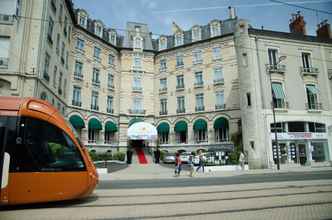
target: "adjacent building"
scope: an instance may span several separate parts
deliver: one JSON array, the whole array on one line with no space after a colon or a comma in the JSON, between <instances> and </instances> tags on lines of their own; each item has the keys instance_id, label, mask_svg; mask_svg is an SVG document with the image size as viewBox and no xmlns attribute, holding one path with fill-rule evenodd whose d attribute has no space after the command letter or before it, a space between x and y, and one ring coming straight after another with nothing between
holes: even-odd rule
<instances>
[{"instance_id":1,"label":"adjacent building","mask_svg":"<svg viewBox=\"0 0 332 220\"><path fill-rule=\"evenodd\" d=\"M228 18L224 20L213 20L205 25L196 25L186 31L173 22L173 34L154 38L147 25L135 22L128 22L125 31L120 33L116 30L105 26L102 21L93 19L84 9L74 9L71 1L55 0L38 2L5 0L0 6L0 46L5 49L0 51L0 95L33 96L48 100L64 114L75 128L84 143L93 150L104 152L120 149L125 150L128 145L127 130L134 122L145 121L155 125L159 134L158 144L164 149L193 151L199 149L216 149L226 154L241 145L248 155L249 165L254 168L272 167L276 163L275 130L278 138L281 164L312 164L331 161L332 147L332 45L330 25L325 21L318 25L317 36L306 36L304 18L299 14L294 14L290 24L290 33L253 28L244 20L237 17L233 8L230 8ZM274 124L273 111L276 119Z\"/></svg>"}]
</instances>

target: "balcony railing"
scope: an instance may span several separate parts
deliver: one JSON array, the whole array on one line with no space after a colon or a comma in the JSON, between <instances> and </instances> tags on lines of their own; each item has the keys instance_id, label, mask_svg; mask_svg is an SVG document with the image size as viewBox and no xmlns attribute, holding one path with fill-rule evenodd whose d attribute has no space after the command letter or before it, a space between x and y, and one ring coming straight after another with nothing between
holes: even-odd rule
<instances>
[{"instance_id":1,"label":"balcony railing","mask_svg":"<svg viewBox=\"0 0 332 220\"><path fill-rule=\"evenodd\" d=\"M310 67L300 67L300 71L303 76L306 75L317 76L319 72L319 69L318 68Z\"/></svg>"},{"instance_id":2,"label":"balcony railing","mask_svg":"<svg viewBox=\"0 0 332 220\"><path fill-rule=\"evenodd\" d=\"M185 108L181 109L177 109L176 112L179 113L185 113Z\"/></svg>"},{"instance_id":3,"label":"balcony railing","mask_svg":"<svg viewBox=\"0 0 332 220\"><path fill-rule=\"evenodd\" d=\"M0 14L0 24L12 24L14 20L14 17L12 15L8 15Z\"/></svg>"},{"instance_id":4,"label":"balcony railing","mask_svg":"<svg viewBox=\"0 0 332 220\"><path fill-rule=\"evenodd\" d=\"M83 75L78 73L74 73L74 78L75 80L79 80L82 81L83 79Z\"/></svg>"},{"instance_id":5,"label":"balcony railing","mask_svg":"<svg viewBox=\"0 0 332 220\"><path fill-rule=\"evenodd\" d=\"M306 103L305 106L307 110L322 110L322 103Z\"/></svg>"},{"instance_id":6,"label":"balcony railing","mask_svg":"<svg viewBox=\"0 0 332 220\"><path fill-rule=\"evenodd\" d=\"M163 87L165 88L159 88L159 92L160 94L168 92L167 91L167 87Z\"/></svg>"},{"instance_id":7,"label":"balcony railing","mask_svg":"<svg viewBox=\"0 0 332 220\"><path fill-rule=\"evenodd\" d=\"M224 79L222 78L218 79L214 79L213 84L214 82L215 87L217 85L223 85L224 83Z\"/></svg>"},{"instance_id":8,"label":"balcony railing","mask_svg":"<svg viewBox=\"0 0 332 220\"><path fill-rule=\"evenodd\" d=\"M183 91L184 89L184 85L180 85L176 86L176 91Z\"/></svg>"},{"instance_id":9,"label":"balcony railing","mask_svg":"<svg viewBox=\"0 0 332 220\"><path fill-rule=\"evenodd\" d=\"M267 64L266 67L268 72L273 73L285 73L286 71L286 65L278 64Z\"/></svg>"},{"instance_id":10,"label":"balcony railing","mask_svg":"<svg viewBox=\"0 0 332 220\"><path fill-rule=\"evenodd\" d=\"M204 87L204 83L202 82L195 82L194 84L194 88L203 88Z\"/></svg>"},{"instance_id":11,"label":"balcony railing","mask_svg":"<svg viewBox=\"0 0 332 220\"><path fill-rule=\"evenodd\" d=\"M92 81L92 85L98 87L100 87L100 81Z\"/></svg>"},{"instance_id":12,"label":"balcony railing","mask_svg":"<svg viewBox=\"0 0 332 220\"><path fill-rule=\"evenodd\" d=\"M113 108L107 108L107 113L112 113L110 114L114 113L114 112Z\"/></svg>"},{"instance_id":13,"label":"balcony railing","mask_svg":"<svg viewBox=\"0 0 332 220\"><path fill-rule=\"evenodd\" d=\"M285 101L281 102L273 102L274 108L277 109L288 109L289 107L289 102Z\"/></svg>"},{"instance_id":14,"label":"balcony railing","mask_svg":"<svg viewBox=\"0 0 332 220\"><path fill-rule=\"evenodd\" d=\"M159 114L162 115L167 115L169 113L166 111L160 111Z\"/></svg>"},{"instance_id":15,"label":"balcony railing","mask_svg":"<svg viewBox=\"0 0 332 220\"><path fill-rule=\"evenodd\" d=\"M0 57L0 68L8 68L8 65L9 59L5 57Z\"/></svg>"},{"instance_id":16,"label":"balcony railing","mask_svg":"<svg viewBox=\"0 0 332 220\"><path fill-rule=\"evenodd\" d=\"M178 64L177 62L176 67L176 69L184 68L184 63L180 63Z\"/></svg>"},{"instance_id":17,"label":"balcony railing","mask_svg":"<svg viewBox=\"0 0 332 220\"><path fill-rule=\"evenodd\" d=\"M221 110L226 109L226 104L216 104L215 107L216 110Z\"/></svg>"},{"instance_id":18,"label":"balcony railing","mask_svg":"<svg viewBox=\"0 0 332 220\"><path fill-rule=\"evenodd\" d=\"M73 100L72 101L72 105L75 106L81 107L82 105L81 101Z\"/></svg>"},{"instance_id":19,"label":"balcony railing","mask_svg":"<svg viewBox=\"0 0 332 220\"><path fill-rule=\"evenodd\" d=\"M133 92L137 92L141 93L142 91L142 87L133 87L132 90Z\"/></svg>"},{"instance_id":20,"label":"balcony railing","mask_svg":"<svg viewBox=\"0 0 332 220\"><path fill-rule=\"evenodd\" d=\"M202 64L203 63L203 59L198 59L200 60L193 60L193 64L195 65L198 64Z\"/></svg>"},{"instance_id":21,"label":"balcony railing","mask_svg":"<svg viewBox=\"0 0 332 220\"><path fill-rule=\"evenodd\" d=\"M99 107L100 106L96 105L91 104L91 110L99 111Z\"/></svg>"},{"instance_id":22,"label":"balcony railing","mask_svg":"<svg viewBox=\"0 0 332 220\"><path fill-rule=\"evenodd\" d=\"M145 114L146 110L142 109L129 109L129 113L132 114Z\"/></svg>"},{"instance_id":23,"label":"balcony railing","mask_svg":"<svg viewBox=\"0 0 332 220\"><path fill-rule=\"evenodd\" d=\"M196 106L195 109L196 112L203 111L205 110L205 107L203 106Z\"/></svg>"},{"instance_id":24,"label":"balcony railing","mask_svg":"<svg viewBox=\"0 0 332 220\"><path fill-rule=\"evenodd\" d=\"M161 72L166 72L167 71L167 67L160 67L159 70Z\"/></svg>"}]
</instances>

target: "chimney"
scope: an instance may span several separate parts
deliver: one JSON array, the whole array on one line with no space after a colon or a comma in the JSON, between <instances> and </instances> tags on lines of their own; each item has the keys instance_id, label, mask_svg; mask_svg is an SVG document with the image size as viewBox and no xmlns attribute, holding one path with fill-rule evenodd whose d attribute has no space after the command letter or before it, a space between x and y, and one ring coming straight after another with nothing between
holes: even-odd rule
<instances>
[{"instance_id":1,"label":"chimney","mask_svg":"<svg viewBox=\"0 0 332 220\"><path fill-rule=\"evenodd\" d=\"M300 11L299 10L296 14L292 14L292 18L290 20L289 29L290 27L290 32L293 33L302 35L306 35L306 31L305 27L306 23L304 20L304 18L300 13Z\"/></svg>"},{"instance_id":2,"label":"chimney","mask_svg":"<svg viewBox=\"0 0 332 220\"><path fill-rule=\"evenodd\" d=\"M317 37L321 39L332 39L331 28L329 22L328 24L328 20L325 20L321 22L321 23L317 25L317 29L316 34L317 32Z\"/></svg>"},{"instance_id":3,"label":"chimney","mask_svg":"<svg viewBox=\"0 0 332 220\"><path fill-rule=\"evenodd\" d=\"M235 19L236 17L235 8L230 6L228 7L229 11L229 19Z\"/></svg>"}]
</instances>

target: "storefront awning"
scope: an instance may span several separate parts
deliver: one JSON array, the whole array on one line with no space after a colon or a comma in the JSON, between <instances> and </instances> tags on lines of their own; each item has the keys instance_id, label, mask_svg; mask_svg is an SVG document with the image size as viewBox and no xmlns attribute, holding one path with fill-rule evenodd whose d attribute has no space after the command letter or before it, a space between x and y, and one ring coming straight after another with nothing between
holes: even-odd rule
<instances>
[{"instance_id":1,"label":"storefront awning","mask_svg":"<svg viewBox=\"0 0 332 220\"><path fill-rule=\"evenodd\" d=\"M285 97L282 86L282 84L278 83L272 83L272 88L274 97L277 99L284 99Z\"/></svg>"},{"instance_id":2,"label":"storefront awning","mask_svg":"<svg viewBox=\"0 0 332 220\"><path fill-rule=\"evenodd\" d=\"M106 121L105 128L105 132L117 132L118 130L117 125L113 122L112 121L108 121L107 123Z\"/></svg>"},{"instance_id":3,"label":"storefront awning","mask_svg":"<svg viewBox=\"0 0 332 220\"><path fill-rule=\"evenodd\" d=\"M224 128L228 128L228 123L227 119L226 119L222 117L218 118L214 123L214 128L217 129Z\"/></svg>"},{"instance_id":4,"label":"storefront awning","mask_svg":"<svg viewBox=\"0 0 332 220\"><path fill-rule=\"evenodd\" d=\"M94 118L90 119L88 124L88 128L94 130L102 130L102 126L100 121L98 119Z\"/></svg>"},{"instance_id":5,"label":"storefront awning","mask_svg":"<svg viewBox=\"0 0 332 220\"><path fill-rule=\"evenodd\" d=\"M184 121L180 121L176 123L174 129L175 132L186 132L187 130L187 123Z\"/></svg>"},{"instance_id":6,"label":"storefront awning","mask_svg":"<svg viewBox=\"0 0 332 220\"><path fill-rule=\"evenodd\" d=\"M74 116L71 116L69 120L72 125L75 129L81 129L85 127L84 121L81 117L77 115L72 115Z\"/></svg>"},{"instance_id":7,"label":"storefront awning","mask_svg":"<svg viewBox=\"0 0 332 220\"><path fill-rule=\"evenodd\" d=\"M159 124L157 128L159 134L160 133L168 133L169 132L169 128L170 128L168 123L164 122L160 123L162 124Z\"/></svg>"},{"instance_id":8,"label":"storefront awning","mask_svg":"<svg viewBox=\"0 0 332 220\"><path fill-rule=\"evenodd\" d=\"M199 119L194 122L193 129L197 131L198 130L206 130L207 128L207 123L206 121L202 119Z\"/></svg>"}]
</instances>

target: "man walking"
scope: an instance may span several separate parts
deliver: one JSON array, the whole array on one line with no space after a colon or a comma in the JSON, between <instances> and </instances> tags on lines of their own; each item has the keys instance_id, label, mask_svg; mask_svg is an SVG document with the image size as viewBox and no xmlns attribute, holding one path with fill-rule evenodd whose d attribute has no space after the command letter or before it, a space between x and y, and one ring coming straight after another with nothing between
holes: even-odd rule
<instances>
[{"instance_id":1,"label":"man walking","mask_svg":"<svg viewBox=\"0 0 332 220\"><path fill-rule=\"evenodd\" d=\"M204 159L201 151L199 151L199 165L196 170L197 173L199 169L202 168L202 172L204 173Z\"/></svg>"}]
</instances>

